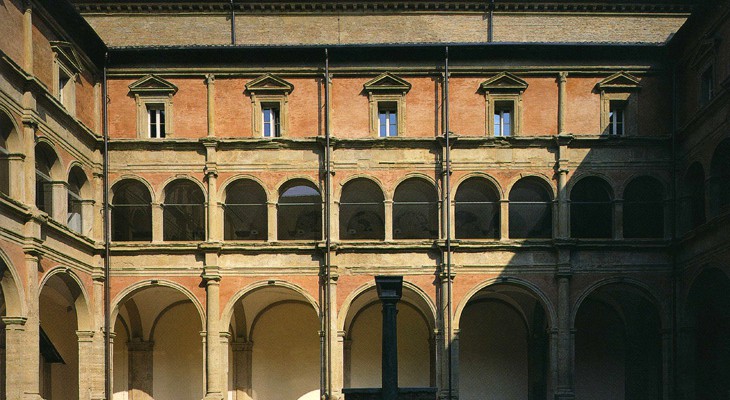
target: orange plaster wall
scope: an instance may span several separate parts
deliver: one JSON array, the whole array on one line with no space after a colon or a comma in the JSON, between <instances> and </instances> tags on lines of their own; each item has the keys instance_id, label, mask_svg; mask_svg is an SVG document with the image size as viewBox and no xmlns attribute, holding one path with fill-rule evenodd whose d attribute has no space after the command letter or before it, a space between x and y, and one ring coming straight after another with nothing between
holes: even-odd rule
<instances>
[{"instance_id":1,"label":"orange plaster wall","mask_svg":"<svg viewBox=\"0 0 730 400\"><path fill-rule=\"evenodd\" d=\"M337 306L338 312L341 311L349 297L359 288L366 285L374 285L374 275L341 275L338 280L337 285ZM404 282L412 283L424 292L434 306L437 304L436 295L436 288L434 284L434 279L433 275L409 275L404 277ZM350 314L359 310L349 309Z\"/></svg>"},{"instance_id":2,"label":"orange plaster wall","mask_svg":"<svg viewBox=\"0 0 730 400\"><path fill-rule=\"evenodd\" d=\"M252 137L252 125L251 121L252 113L252 106L250 97L244 93L246 80L242 79L237 79L217 78L215 82L215 121L216 136L223 137Z\"/></svg>"},{"instance_id":3,"label":"orange plaster wall","mask_svg":"<svg viewBox=\"0 0 730 400\"><path fill-rule=\"evenodd\" d=\"M484 136L486 133L486 101L484 95L479 92L479 85L485 80L482 78L460 78L451 78L449 81L449 112L450 116L449 129L456 134L463 136Z\"/></svg>"},{"instance_id":4,"label":"orange plaster wall","mask_svg":"<svg viewBox=\"0 0 730 400\"><path fill-rule=\"evenodd\" d=\"M109 79L107 86L108 94L110 101L108 108L109 134L111 138L137 138L136 127L136 106L134 98L129 95L129 85L136 80L126 79Z\"/></svg>"},{"instance_id":5,"label":"orange plaster wall","mask_svg":"<svg viewBox=\"0 0 730 400\"><path fill-rule=\"evenodd\" d=\"M9 0L4 2L4 6L0 8L0 21L3 21L0 25L0 36L5 39L0 41L0 49L19 65L23 66L23 14L20 2L16 0Z\"/></svg>"},{"instance_id":6,"label":"orange plaster wall","mask_svg":"<svg viewBox=\"0 0 730 400\"><path fill-rule=\"evenodd\" d=\"M319 98L319 84L317 80L313 79L294 79L284 78L294 86L294 90L289 95L288 109L289 119L289 128L287 136L292 137L313 137L318 135L318 128L320 125L320 118L319 103L323 106L324 100Z\"/></svg>"},{"instance_id":7,"label":"orange plaster wall","mask_svg":"<svg viewBox=\"0 0 730 400\"><path fill-rule=\"evenodd\" d=\"M671 98L671 78L663 76L646 77L641 80L642 89L639 91L638 120L639 130L638 134L644 136L671 135L671 118L667 117L671 114L672 105Z\"/></svg>"},{"instance_id":8,"label":"orange plaster wall","mask_svg":"<svg viewBox=\"0 0 730 400\"><path fill-rule=\"evenodd\" d=\"M49 41L58 39L51 33L49 28L41 21L37 18L33 18L33 44L34 58L33 63L34 73L39 80L48 87L53 94L53 53L51 49Z\"/></svg>"},{"instance_id":9,"label":"orange plaster wall","mask_svg":"<svg viewBox=\"0 0 730 400\"><path fill-rule=\"evenodd\" d=\"M440 82L436 81L430 77L425 77L411 78L405 77L411 83L412 87L406 97L406 137L434 137L440 134L441 129L440 122L441 118L440 109ZM365 110L366 114L369 110L367 107Z\"/></svg>"},{"instance_id":10,"label":"orange plaster wall","mask_svg":"<svg viewBox=\"0 0 730 400\"><path fill-rule=\"evenodd\" d=\"M600 134L600 95L594 92L595 85L602 79L595 78L571 77L569 76L566 83L567 98L566 105L567 108L565 125L567 133L582 134L589 134L593 135Z\"/></svg>"},{"instance_id":11,"label":"orange plaster wall","mask_svg":"<svg viewBox=\"0 0 730 400\"><path fill-rule=\"evenodd\" d=\"M527 78L528 87L522 96L523 104L522 103L523 120L522 134L526 136L553 135L558 133L557 121L558 117L558 85L555 78Z\"/></svg>"},{"instance_id":12,"label":"orange plaster wall","mask_svg":"<svg viewBox=\"0 0 730 400\"><path fill-rule=\"evenodd\" d=\"M12 273L12 276L19 288L28 288L27 280L28 274L25 273L26 269L25 264L25 254L21 246L5 240L0 239L0 255L4 256L0 260L9 268ZM24 294L21 290L18 295ZM6 265L9 261L10 265Z\"/></svg>"},{"instance_id":13,"label":"orange plaster wall","mask_svg":"<svg viewBox=\"0 0 730 400\"><path fill-rule=\"evenodd\" d=\"M334 136L350 138L366 138L371 137L369 130L369 107L367 94L363 94L363 84L373 78L349 78L335 77L332 83L332 132Z\"/></svg>"},{"instance_id":14,"label":"orange plaster wall","mask_svg":"<svg viewBox=\"0 0 730 400\"><path fill-rule=\"evenodd\" d=\"M221 280L220 289L220 308L221 316L224 309L233 300L237 301L241 298L234 299L234 296L242 289L252 284L259 282L264 282L272 280L289 283L299 287L316 302L318 301L319 287L319 276L314 275L308 276L256 276L252 277L234 276L227 276ZM281 288L276 286L271 286L275 288Z\"/></svg>"},{"instance_id":15,"label":"orange plaster wall","mask_svg":"<svg viewBox=\"0 0 730 400\"><path fill-rule=\"evenodd\" d=\"M172 137L193 138L199 138L207 136L207 88L202 78L194 78L190 79L171 79L168 81L178 87L178 91L173 97L173 113L174 123Z\"/></svg>"},{"instance_id":16,"label":"orange plaster wall","mask_svg":"<svg viewBox=\"0 0 730 400\"><path fill-rule=\"evenodd\" d=\"M79 120L94 131L95 128L95 108L96 110L94 91L94 83L92 78L89 73L82 73L76 85L75 91L76 103L76 115Z\"/></svg>"}]
</instances>

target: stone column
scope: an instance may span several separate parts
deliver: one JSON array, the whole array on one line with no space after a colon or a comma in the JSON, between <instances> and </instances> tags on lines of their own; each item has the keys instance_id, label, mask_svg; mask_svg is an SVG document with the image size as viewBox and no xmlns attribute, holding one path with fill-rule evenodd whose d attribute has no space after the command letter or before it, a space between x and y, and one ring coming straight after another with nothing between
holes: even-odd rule
<instances>
[{"instance_id":1,"label":"stone column","mask_svg":"<svg viewBox=\"0 0 730 400\"><path fill-rule=\"evenodd\" d=\"M68 191L66 182L62 181L53 181L51 185L52 206L51 217L61 224L66 225L68 216Z\"/></svg>"},{"instance_id":2,"label":"stone column","mask_svg":"<svg viewBox=\"0 0 730 400\"><path fill-rule=\"evenodd\" d=\"M39 286L38 273L40 269L40 252L32 245L25 248L26 288L27 320L26 319L23 344L20 350L22 354L18 365L24 366L19 373L22 377L23 400L40 400L40 331L39 308ZM41 224L34 217L28 223L31 227L29 236L33 236L36 241L39 237Z\"/></svg>"},{"instance_id":3,"label":"stone column","mask_svg":"<svg viewBox=\"0 0 730 400\"><path fill-rule=\"evenodd\" d=\"M351 387L351 367L352 359L351 355L352 347L352 340L346 338L346 331L340 331L340 336L342 340L343 354L343 387Z\"/></svg>"},{"instance_id":4,"label":"stone column","mask_svg":"<svg viewBox=\"0 0 730 400\"><path fill-rule=\"evenodd\" d=\"M613 213L612 217L613 219L613 238L618 240L623 239L623 200L618 200L614 202Z\"/></svg>"},{"instance_id":5,"label":"stone column","mask_svg":"<svg viewBox=\"0 0 730 400\"><path fill-rule=\"evenodd\" d=\"M560 72L558 79L559 96L558 119L558 134L565 134L565 123L567 111L567 90L566 86L568 74L567 72Z\"/></svg>"},{"instance_id":6,"label":"stone column","mask_svg":"<svg viewBox=\"0 0 730 400\"><path fill-rule=\"evenodd\" d=\"M28 75L33 75L33 65L34 61L33 56L33 30L32 7L31 0L24 0L23 3L24 12L23 25L23 47L24 53L23 64L23 68Z\"/></svg>"},{"instance_id":7,"label":"stone column","mask_svg":"<svg viewBox=\"0 0 730 400\"><path fill-rule=\"evenodd\" d=\"M336 271L336 267L331 266L328 293L330 306L328 323L329 325L329 337L326 339L330 341L329 348L331 352L329 356L330 361L329 370L329 381L330 395L332 399L337 399L342 398L342 390L344 386L344 374L343 363L344 365L343 331L338 331L337 323L338 319L337 300L337 283L339 275Z\"/></svg>"},{"instance_id":8,"label":"stone column","mask_svg":"<svg viewBox=\"0 0 730 400\"><path fill-rule=\"evenodd\" d=\"M557 386L555 396L555 400L575 400L574 389L573 341L574 337L570 327L570 274L558 274L557 278L558 284L558 314L557 349Z\"/></svg>"},{"instance_id":9,"label":"stone column","mask_svg":"<svg viewBox=\"0 0 730 400\"><path fill-rule=\"evenodd\" d=\"M558 150L556 168L558 181L557 188L557 225L554 231L556 238L563 239L570 237L569 229L570 225L569 206L567 188L567 176L569 171L568 166L568 150L567 146L571 139L569 136L559 136L557 139Z\"/></svg>"},{"instance_id":10,"label":"stone column","mask_svg":"<svg viewBox=\"0 0 730 400\"><path fill-rule=\"evenodd\" d=\"M129 400L153 400L153 351L154 343L150 341L135 341L127 342L128 352L128 368Z\"/></svg>"},{"instance_id":11,"label":"stone column","mask_svg":"<svg viewBox=\"0 0 730 400\"><path fill-rule=\"evenodd\" d=\"M92 237L93 239L93 226L95 218L94 219L95 213L94 200L87 199L81 201L82 224L80 233L85 236Z\"/></svg>"},{"instance_id":12,"label":"stone column","mask_svg":"<svg viewBox=\"0 0 730 400\"><path fill-rule=\"evenodd\" d=\"M30 205L34 205L36 196L35 185L35 132L37 128L37 124L29 118L31 117L24 114L23 125L23 149L25 156L23 167L24 183L22 199L24 203ZM26 92L23 99L24 107L27 109L35 107L35 100L31 92ZM25 113L29 113L26 109Z\"/></svg>"},{"instance_id":13,"label":"stone column","mask_svg":"<svg viewBox=\"0 0 730 400\"><path fill-rule=\"evenodd\" d=\"M397 277L391 276L376 276L375 280L378 296L382 304L382 387L381 396L382 400L398 400L398 370L397 347L397 303L400 299L402 294L402 276Z\"/></svg>"},{"instance_id":14,"label":"stone column","mask_svg":"<svg viewBox=\"0 0 730 400\"><path fill-rule=\"evenodd\" d=\"M221 209L218 206L217 179L218 173L215 167L210 168L206 167L206 171L208 187L207 218L207 241L216 242L223 240L221 233L223 224L221 223L220 214Z\"/></svg>"},{"instance_id":15,"label":"stone column","mask_svg":"<svg viewBox=\"0 0 730 400\"><path fill-rule=\"evenodd\" d=\"M438 398L451 400L456 398L457 388L455 380L455 371L458 364L455 362L458 355L454 346L454 330L452 325L449 333L448 316L451 311L453 316L453 309L450 311L448 305L451 300L448 289L449 279L453 282L455 275L452 271L450 278L445 271L445 265L442 265L442 271L439 275L439 286L438 290L439 304L439 310L437 318L440 320L439 333L435 335L437 343L436 358L437 359L436 370L439 391ZM449 397L449 382L451 382L451 396Z\"/></svg>"},{"instance_id":16,"label":"stone column","mask_svg":"<svg viewBox=\"0 0 730 400\"><path fill-rule=\"evenodd\" d=\"M94 368L95 364L94 343L94 331L76 331L78 339L78 353L79 357L78 362L79 371L78 380L79 396L80 400L91 400L90 396L94 389L93 385L95 378L96 369Z\"/></svg>"},{"instance_id":17,"label":"stone column","mask_svg":"<svg viewBox=\"0 0 730 400\"><path fill-rule=\"evenodd\" d=\"M104 241L104 218L106 217L104 214L104 190L103 171L99 169L93 171L93 181L94 201L92 209L92 231L88 234L97 241ZM108 201L111 203L111 196Z\"/></svg>"},{"instance_id":18,"label":"stone column","mask_svg":"<svg viewBox=\"0 0 730 400\"><path fill-rule=\"evenodd\" d=\"M385 231L384 233L385 241L393 241L393 201L385 199L384 204L385 219L384 223Z\"/></svg>"},{"instance_id":19,"label":"stone column","mask_svg":"<svg viewBox=\"0 0 730 400\"><path fill-rule=\"evenodd\" d=\"M253 342L248 341L246 342L232 342L233 358L233 374L234 380L235 400L252 400L252 358Z\"/></svg>"},{"instance_id":20,"label":"stone column","mask_svg":"<svg viewBox=\"0 0 730 400\"><path fill-rule=\"evenodd\" d=\"M274 242L278 240L277 208L277 202L267 202L267 214L268 236L268 242Z\"/></svg>"},{"instance_id":21,"label":"stone column","mask_svg":"<svg viewBox=\"0 0 730 400\"><path fill-rule=\"evenodd\" d=\"M8 189L10 197L22 201L25 197L25 183L28 179L24 173L23 164L26 157L20 153L12 153L7 156L9 172L9 185ZM27 204L33 204L32 202Z\"/></svg>"},{"instance_id":22,"label":"stone column","mask_svg":"<svg viewBox=\"0 0 730 400\"><path fill-rule=\"evenodd\" d=\"M509 203L508 199L503 199L499 201L500 209L500 239L505 240L509 239Z\"/></svg>"},{"instance_id":23,"label":"stone column","mask_svg":"<svg viewBox=\"0 0 730 400\"><path fill-rule=\"evenodd\" d=\"M6 365L14 366L5 370L5 381L3 382L5 393L7 399L22 399L25 391L24 382L25 368L18 367L25 364L27 357L31 357L35 359L39 358L37 354L29 355L25 347L26 327L27 319L23 317L10 316L1 318L5 326L5 355Z\"/></svg>"},{"instance_id":24,"label":"stone column","mask_svg":"<svg viewBox=\"0 0 730 400\"><path fill-rule=\"evenodd\" d=\"M205 82L207 89L207 137L215 137L215 122L214 124L215 116L215 76L212 74L206 74Z\"/></svg>"},{"instance_id":25,"label":"stone column","mask_svg":"<svg viewBox=\"0 0 730 400\"><path fill-rule=\"evenodd\" d=\"M330 209L331 210L330 227L330 238L331 242L338 242L340 239L340 202L332 199L335 196L331 196L332 205Z\"/></svg>"},{"instance_id":26,"label":"stone column","mask_svg":"<svg viewBox=\"0 0 730 400\"><path fill-rule=\"evenodd\" d=\"M162 242L164 237L163 230L163 224L164 226L163 217L163 208L161 203L151 203L152 221L152 242L157 243Z\"/></svg>"},{"instance_id":27,"label":"stone column","mask_svg":"<svg viewBox=\"0 0 730 400\"><path fill-rule=\"evenodd\" d=\"M223 377L220 350L219 312L220 304L220 276L216 267L206 267L203 277L206 284L206 382L206 400L223 400L223 394L222 379ZM205 258L209 258L207 254Z\"/></svg>"}]
</instances>

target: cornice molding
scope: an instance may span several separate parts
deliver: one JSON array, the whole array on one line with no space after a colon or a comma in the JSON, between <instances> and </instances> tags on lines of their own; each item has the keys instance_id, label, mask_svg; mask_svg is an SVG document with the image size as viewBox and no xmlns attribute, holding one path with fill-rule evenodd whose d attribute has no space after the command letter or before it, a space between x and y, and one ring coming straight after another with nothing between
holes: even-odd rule
<instances>
[{"instance_id":1,"label":"cornice molding","mask_svg":"<svg viewBox=\"0 0 730 400\"><path fill-rule=\"evenodd\" d=\"M489 11L489 2L481 1L411 1L394 2L386 1L345 1L333 2L317 1L261 2L247 1L234 3L235 11L239 13L271 13L275 14L286 13L374 13L399 12L430 12L481 13ZM660 2L639 4L628 1L618 4L597 1L592 3L576 3L567 1L557 2L524 2L514 1L495 4L495 12L552 12L645 13L688 13L692 11L692 6L687 4L669 4ZM83 14L110 13L129 13L138 14L161 13L228 13L231 9L230 3L226 1L205 2L197 1L154 2L144 3L129 1L120 1L110 2L77 0L73 2L78 11Z\"/></svg>"}]
</instances>

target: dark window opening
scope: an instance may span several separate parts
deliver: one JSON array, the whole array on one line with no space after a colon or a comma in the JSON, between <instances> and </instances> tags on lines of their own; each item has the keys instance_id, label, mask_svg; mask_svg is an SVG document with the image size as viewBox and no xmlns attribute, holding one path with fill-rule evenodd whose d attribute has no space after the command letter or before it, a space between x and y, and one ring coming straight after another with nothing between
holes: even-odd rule
<instances>
[{"instance_id":1,"label":"dark window opening","mask_svg":"<svg viewBox=\"0 0 730 400\"><path fill-rule=\"evenodd\" d=\"M319 190L309 182L304 180L296 180L289 182L281 188L278 205L278 230L277 232L279 240L322 240L322 199Z\"/></svg>"},{"instance_id":2,"label":"dark window opening","mask_svg":"<svg viewBox=\"0 0 730 400\"><path fill-rule=\"evenodd\" d=\"M226 191L226 197L224 207L224 240L267 240L268 223L266 198L266 194L259 184L250 180L239 180L229 185Z\"/></svg>"},{"instance_id":3,"label":"dark window opening","mask_svg":"<svg viewBox=\"0 0 730 400\"><path fill-rule=\"evenodd\" d=\"M612 238L612 233L613 209L611 195L607 184L599 178L593 177L586 177L577 182L571 191L570 195L571 229L571 236L575 238Z\"/></svg>"},{"instance_id":4,"label":"dark window opening","mask_svg":"<svg viewBox=\"0 0 730 400\"><path fill-rule=\"evenodd\" d=\"M373 182L366 179L356 179L349 182L343 187L340 202L340 238L344 240L372 239L377 240L384 240L385 236L384 221L385 217L384 204L384 196L379 186Z\"/></svg>"},{"instance_id":5,"label":"dark window opening","mask_svg":"<svg viewBox=\"0 0 730 400\"><path fill-rule=\"evenodd\" d=\"M151 197L149 192L145 185L140 182L132 180L128 180L117 183L114 188L111 209L112 241L152 241L152 226Z\"/></svg>"},{"instance_id":6,"label":"dark window opening","mask_svg":"<svg viewBox=\"0 0 730 400\"><path fill-rule=\"evenodd\" d=\"M163 205L163 240L168 241L199 241L205 239L205 197L201 189L193 182L186 180L177 180L167 185L165 192L165 202Z\"/></svg>"},{"instance_id":7,"label":"dark window opening","mask_svg":"<svg viewBox=\"0 0 730 400\"><path fill-rule=\"evenodd\" d=\"M393 239L433 239L438 238L438 210L437 193L432 184L420 179L408 179L400 184L395 191L393 209Z\"/></svg>"},{"instance_id":8,"label":"dark window opening","mask_svg":"<svg viewBox=\"0 0 730 400\"><path fill-rule=\"evenodd\" d=\"M648 177L641 177L635 179L629 183L624 193L623 220L624 238L661 238L664 234L664 215L663 192L662 186L656 179Z\"/></svg>"},{"instance_id":9,"label":"dark window opening","mask_svg":"<svg viewBox=\"0 0 730 400\"><path fill-rule=\"evenodd\" d=\"M510 192L509 197L509 238L552 238L552 197L543 183L537 178L533 178L527 177L522 179L516 183Z\"/></svg>"},{"instance_id":10,"label":"dark window opening","mask_svg":"<svg viewBox=\"0 0 730 400\"><path fill-rule=\"evenodd\" d=\"M455 235L457 239L498 239L500 232L500 209L499 196L491 183L484 178L470 178L459 185L455 198Z\"/></svg>"}]
</instances>

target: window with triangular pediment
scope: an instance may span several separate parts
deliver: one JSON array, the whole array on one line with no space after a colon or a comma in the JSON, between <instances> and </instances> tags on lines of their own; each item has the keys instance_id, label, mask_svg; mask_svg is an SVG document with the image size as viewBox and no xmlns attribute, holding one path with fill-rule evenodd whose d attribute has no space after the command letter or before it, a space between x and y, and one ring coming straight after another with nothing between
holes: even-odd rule
<instances>
[{"instance_id":1,"label":"window with triangular pediment","mask_svg":"<svg viewBox=\"0 0 730 400\"><path fill-rule=\"evenodd\" d=\"M252 132L254 137L271 138L286 136L288 129L288 96L294 90L294 86L285 80L272 74L266 74L255 79L249 82L245 85L246 93L250 96L252 104Z\"/></svg>"},{"instance_id":2,"label":"window with triangular pediment","mask_svg":"<svg viewBox=\"0 0 730 400\"><path fill-rule=\"evenodd\" d=\"M384 138L389 137L404 136L405 132L405 116L406 108L405 97L411 88L411 84L401 78L390 73L386 72L365 83L364 90L369 99L370 131L371 136Z\"/></svg>"},{"instance_id":3,"label":"window with triangular pediment","mask_svg":"<svg viewBox=\"0 0 730 400\"><path fill-rule=\"evenodd\" d=\"M129 85L129 92L135 99L137 110L137 134L139 138L160 139L173 136L173 96L178 91L175 85L156 75L147 75Z\"/></svg>"},{"instance_id":4,"label":"window with triangular pediment","mask_svg":"<svg viewBox=\"0 0 730 400\"><path fill-rule=\"evenodd\" d=\"M528 86L527 82L515 75L508 72L502 72L481 83L479 88L485 95L486 112L487 118L485 122L485 132L487 137L510 137L521 133L522 117L522 93L526 90Z\"/></svg>"},{"instance_id":5,"label":"window with triangular pediment","mask_svg":"<svg viewBox=\"0 0 730 400\"><path fill-rule=\"evenodd\" d=\"M626 72L621 71L613 74L604 79L597 84L595 88L599 91L601 98L601 108L600 129L601 134L611 136L629 136L638 134L638 93L641 87L639 78Z\"/></svg>"}]
</instances>

